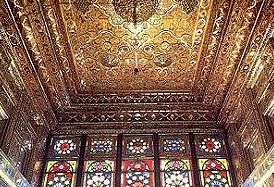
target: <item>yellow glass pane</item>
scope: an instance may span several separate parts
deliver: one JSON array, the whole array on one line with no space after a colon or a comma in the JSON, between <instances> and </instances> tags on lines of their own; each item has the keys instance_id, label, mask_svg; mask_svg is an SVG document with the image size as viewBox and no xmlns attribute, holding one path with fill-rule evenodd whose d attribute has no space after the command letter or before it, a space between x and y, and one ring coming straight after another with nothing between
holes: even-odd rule
<instances>
[{"instance_id":1,"label":"yellow glass pane","mask_svg":"<svg viewBox=\"0 0 274 187\"><path fill-rule=\"evenodd\" d=\"M176 170L178 169L181 170L190 170L190 164L189 160L173 159L161 159L160 164L160 170L162 171L166 171L168 166L169 168L173 167L175 168L172 170ZM179 167L176 169L175 167Z\"/></svg>"},{"instance_id":2,"label":"yellow glass pane","mask_svg":"<svg viewBox=\"0 0 274 187\"><path fill-rule=\"evenodd\" d=\"M58 175L56 174L51 173L47 173L44 177L43 183L43 187L52 187L59 186L70 187L74 187L75 185L76 179L75 174L69 173L58 173ZM66 175L70 174L70 176L69 177Z\"/></svg>"},{"instance_id":3,"label":"yellow glass pane","mask_svg":"<svg viewBox=\"0 0 274 187\"><path fill-rule=\"evenodd\" d=\"M213 159L199 159L199 166L200 172L201 186L205 186L205 187L210 186L219 185L217 186L230 187L231 185L231 178L230 174L228 170L228 163L226 159L217 159L211 158Z\"/></svg>"},{"instance_id":4,"label":"yellow glass pane","mask_svg":"<svg viewBox=\"0 0 274 187\"><path fill-rule=\"evenodd\" d=\"M85 167L84 171L87 172L114 172L114 161L108 160L99 161L97 160L92 160L90 161L86 161L85 163Z\"/></svg>"},{"instance_id":5,"label":"yellow glass pane","mask_svg":"<svg viewBox=\"0 0 274 187\"><path fill-rule=\"evenodd\" d=\"M50 172L53 171L54 167L56 167L61 164L62 166L62 163L66 165L70 171L71 172L76 172L77 165L77 161L48 161L46 167L46 172Z\"/></svg>"},{"instance_id":6,"label":"yellow glass pane","mask_svg":"<svg viewBox=\"0 0 274 187\"><path fill-rule=\"evenodd\" d=\"M219 163L223 166L223 169L228 170L228 164L227 159L200 159L198 160L199 168L200 170L204 170L206 168L203 168L203 167L205 163L211 161L209 160L214 160Z\"/></svg>"}]
</instances>

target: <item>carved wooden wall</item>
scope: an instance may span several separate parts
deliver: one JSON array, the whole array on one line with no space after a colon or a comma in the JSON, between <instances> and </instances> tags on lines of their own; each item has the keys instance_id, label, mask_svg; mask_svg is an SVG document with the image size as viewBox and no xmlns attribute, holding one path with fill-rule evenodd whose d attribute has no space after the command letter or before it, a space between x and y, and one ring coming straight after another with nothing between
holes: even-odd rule
<instances>
[{"instance_id":1,"label":"carved wooden wall","mask_svg":"<svg viewBox=\"0 0 274 187\"><path fill-rule=\"evenodd\" d=\"M273 144L274 142L273 136L274 132L273 113L269 112L274 108L272 104L274 96L273 84L274 72L274 55L273 40L271 37L262 50L261 54L258 59L252 75L250 78L245 90L236 109L230 119L231 120L227 127L229 128L228 132L230 145L232 150L232 156L237 177L239 184L243 182L258 164L263 160L265 155ZM272 32L272 38L273 36L273 30Z\"/></svg>"},{"instance_id":2,"label":"carved wooden wall","mask_svg":"<svg viewBox=\"0 0 274 187\"><path fill-rule=\"evenodd\" d=\"M32 182L33 169L36 161L43 159L43 144L50 126L50 118L46 119L43 113L37 104L37 100L39 100L39 93L41 93L41 89L34 91L28 84L26 80L30 81L30 77L27 77L24 71L31 73L30 67L23 67L20 62L26 60L24 56L26 55L18 34L8 14L8 10L5 6L4 1L0 1L0 6L0 101L1 109L5 115L1 115L0 124L0 147L4 152L12 161L15 166L19 168L28 180Z\"/></svg>"}]
</instances>

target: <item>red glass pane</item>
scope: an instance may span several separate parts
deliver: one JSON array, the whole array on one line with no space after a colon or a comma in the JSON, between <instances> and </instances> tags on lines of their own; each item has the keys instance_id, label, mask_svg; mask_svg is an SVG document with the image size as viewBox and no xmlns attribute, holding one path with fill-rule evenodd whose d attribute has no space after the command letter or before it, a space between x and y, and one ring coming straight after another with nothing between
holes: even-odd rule
<instances>
[{"instance_id":1,"label":"red glass pane","mask_svg":"<svg viewBox=\"0 0 274 187\"><path fill-rule=\"evenodd\" d=\"M154 169L153 160L125 160L127 161L123 161L123 165L122 170L123 174L122 175L122 181L123 185L122 186L126 187L130 186L131 187L137 187L141 186L146 187L153 187L154 185L154 178L153 171Z\"/></svg>"}]
</instances>

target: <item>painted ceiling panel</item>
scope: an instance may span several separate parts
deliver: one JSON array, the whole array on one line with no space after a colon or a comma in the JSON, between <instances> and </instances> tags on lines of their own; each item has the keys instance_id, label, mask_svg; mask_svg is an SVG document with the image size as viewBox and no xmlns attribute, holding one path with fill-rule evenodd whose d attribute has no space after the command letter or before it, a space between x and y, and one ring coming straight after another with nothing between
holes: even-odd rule
<instances>
[{"instance_id":1,"label":"painted ceiling panel","mask_svg":"<svg viewBox=\"0 0 274 187\"><path fill-rule=\"evenodd\" d=\"M101 0L95 1L83 0L81 1L60 1L60 6L73 57L73 64L75 67L79 84L80 90L84 92L92 92L97 91L101 92L108 91L116 92L123 91L180 91L189 92L192 88L198 63L198 56L200 48L202 44L203 36L211 9L211 1L204 0L193 5L193 12L185 12L184 5L179 1L161 0L155 13L146 21L135 24L127 21L122 18L115 12L113 4L110 0Z\"/></svg>"}]
</instances>

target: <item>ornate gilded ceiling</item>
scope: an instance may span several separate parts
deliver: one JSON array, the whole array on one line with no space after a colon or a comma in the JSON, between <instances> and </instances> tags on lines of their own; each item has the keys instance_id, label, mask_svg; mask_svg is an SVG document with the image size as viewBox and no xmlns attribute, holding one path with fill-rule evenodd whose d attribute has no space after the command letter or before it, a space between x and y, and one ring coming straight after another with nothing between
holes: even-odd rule
<instances>
[{"instance_id":1,"label":"ornate gilded ceiling","mask_svg":"<svg viewBox=\"0 0 274 187\"><path fill-rule=\"evenodd\" d=\"M73 64L79 85L80 91L87 92L94 92L145 91L190 91L194 83L196 69L199 64L198 60L205 31L211 11L212 2L208 0L203 0L197 4L193 4L193 11L188 13L184 11L184 6L181 1L167 0L160 1L157 10L147 21L136 24L126 21L116 14L114 7L110 0L102 0L92 1L88 0L76 1L60 1L60 9L68 38L73 59Z\"/></svg>"},{"instance_id":2,"label":"ornate gilded ceiling","mask_svg":"<svg viewBox=\"0 0 274 187\"><path fill-rule=\"evenodd\" d=\"M214 124L218 121L224 123L244 92L246 87L254 77L254 73L259 57L265 52L263 47L273 36L273 2L269 0L205 0L195 1L173 0L160 0L157 9L147 21L134 24L123 19L116 13L112 1L108 0L23 0L6 0L1 2L1 23L4 27L2 32L6 37L6 50L14 57L26 88L32 99L45 116L51 116L56 122L70 124L119 123L139 123L143 121L147 123L171 123Z\"/></svg>"}]
</instances>

